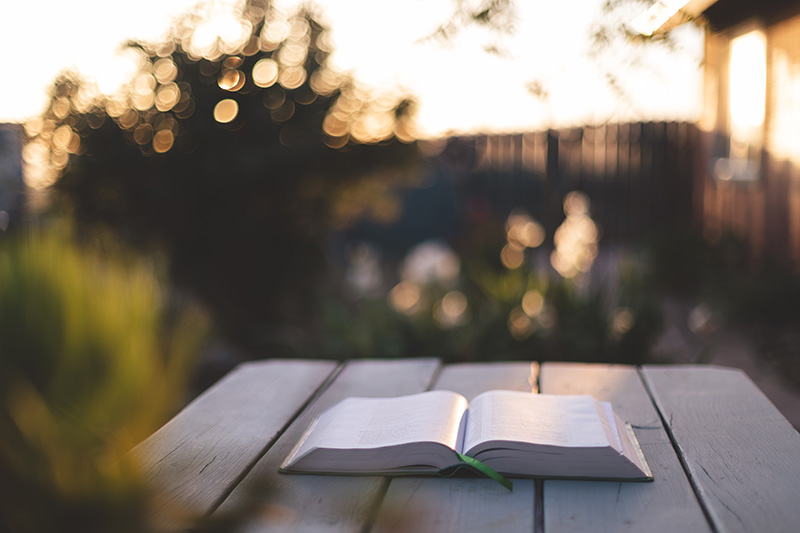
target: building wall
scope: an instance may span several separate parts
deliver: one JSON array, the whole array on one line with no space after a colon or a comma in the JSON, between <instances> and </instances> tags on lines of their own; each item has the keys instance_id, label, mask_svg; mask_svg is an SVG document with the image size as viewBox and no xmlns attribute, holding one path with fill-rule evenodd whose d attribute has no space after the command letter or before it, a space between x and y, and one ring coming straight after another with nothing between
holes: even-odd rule
<instances>
[{"instance_id":1,"label":"building wall","mask_svg":"<svg viewBox=\"0 0 800 533\"><path fill-rule=\"evenodd\" d=\"M698 124L703 134L703 152L706 163L700 167L702 218L704 230L711 237L731 230L747 239L756 257L768 254L788 260L800 268L800 15L796 15L766 26L754 18L724 30L707 32L705 50L704 111ZM733 38L755 28L761 29L766 37L767 88L759 178L751 181L724 180L715 171L714 163L730 143L731 127L729 108L730 83L729 78L730 45Z\"/></svg>"},{"instance_id":2,"label":"building wall","mask_svg":"<svg viewBox=\"0 0 800 533\"><path fill-rule=\"evenodd\" d=\"M800 266L800 15L777 24L770 29L768 55L772 83L768 92L769 126L767 134L767 143L774 162L775 172L782 176L787 196L787 237L792 260Z\"/></svg>"}]
</instances>

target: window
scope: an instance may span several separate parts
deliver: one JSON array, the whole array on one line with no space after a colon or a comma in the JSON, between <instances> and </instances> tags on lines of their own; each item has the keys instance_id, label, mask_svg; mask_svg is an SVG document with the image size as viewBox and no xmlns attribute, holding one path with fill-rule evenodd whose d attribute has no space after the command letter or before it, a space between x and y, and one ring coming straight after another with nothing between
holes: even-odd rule
<instances>
[{"instance_id":1,"label":"window","mask_svg":"<svg viewBox=\"0 0 800 533\"><path fill-rule=\"evenodd\" d=\"M762 31L754 30L734 38L730 42L728 72L728 111L729 145L724 148L722 156L714 162L714 173L717 178L724 180L753 181L759 179L761 166L761 153L763 148L767 74L766 59L767 55L766 38Z\"/></svg>"}]
</instances>

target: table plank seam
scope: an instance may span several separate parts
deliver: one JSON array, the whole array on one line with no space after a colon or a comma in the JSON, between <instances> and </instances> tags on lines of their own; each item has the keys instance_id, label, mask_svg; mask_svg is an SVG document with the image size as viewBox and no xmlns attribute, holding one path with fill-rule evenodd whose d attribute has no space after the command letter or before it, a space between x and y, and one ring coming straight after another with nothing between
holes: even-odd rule
<instances>
[{"instance_id":1,"label":"table plank seam","mask_svg":"<svg viewBox=\"0 0 800 533\"><path fill-rule=\"evenodd\" d=\"M367 515L364 525L361 530L361 533L369 533L374 527L379 515L380 510L383 505L391 483L393 478L383 475L381 485L375 496L375 501ZM437 365L435 369L431 374L430 378L426 386L425 391L432 390L443 370L444 365L441 359L437 359Z\"/></svg>"},{"instance_id":2,"label":"table plank seam","mask_svg":"<svg viewBox=\"0 0 800 533\"><path fill-rule=\"evenodd\" d=\"M375 495L375 502L372 506L361 529L361 533L369 533L374 527L378 517L380 510L383 505L392 480L390 477L384 476L382 479L380 486Z\"/></svg>"},{"instance_id":3,"label":"table plank seam","mask_svg":"<svg viewBox=\"0 0 800 533\"><path fill-rule=\"evenodd\" d=\"M432 372L431 377L426 387L425 391L429 391L433 390L441 375L444 369L445 365L439 358L436 369Z\"/></svg>"},{"instance_id":4,"label":"table plank seam","mask_svg":"<svg viewBox=\"0 0 800 533\"><path fill-rule=\"evenodd\" d=\"M542 479L535 480L534 495L534 533L544 533L545 530L544 525L544 480ZM537 378L537 389L538 387L538 376Z\"/></svg>"},{"instance_id":5,"label":"table plank seam","mask_svg":"<svg viewBox=\"0 0 800 533\"><path fill-rule=\"evenodd\" d=\"M273 446L285 433L288 429L300 416L330 385L342 371L346 364L343 360L333 369L327 377L296 411L292 414L284 424L276 433L242 470L231 482L214 502L213 501L204 515L204 518L209 518L225 501L236 488Z\"/></svg>"},{"instance_id":6,"label":"table plank seam","mask_svg":"<svg viewBox=\"0 0 800 533\"><path fill-rule=\"evenodd\" d=\"M686 460L685 454L672 430L672 419L667 420L656 400L645 372L643 366L638 366L637 371L651 401L660 419L685 475L688 481L704 515L713 533L720 533L720 530L711 511L702 495L701 488L696 481Z\"/></svg>"},{"instance_id":7,"label":"table plank seam","mask_svg":"<svg viewBox=\"0 0 800 533\"><path fill-rule=\"evenodd\" d=\"M184 531L204 518L219 519L220 531L228 520L241 520L265 528L381 533L399 530L502 531L666 531L791 531L800 514L795 484L800 472L800 438L758 388L741 372L708 365L607 365L603 364L495 362L451 363L435 358L407 361L373 360L245 363L226 381L212 387L136 448L159 495L154 513L163 513L163 531ZM341 479L320 476L294 477L278 475L277 466L312 418L341 399L360 395L385 397L438 389L456 390L470 400L486 390L510 389L530 391L551 394L590 394L614 404L635 429L657 478L653 484L596 483L560 480L521 480L510 494L481 479L446 480L383 476Z\"/></svg>"},{"instance_id":8,"label":"table plank seam","mask_svg":"<svg viewBox=\"0 0 800 533\"><path fill-rule=\"evenodd\" d=\"M536 479L534 489L534 533L544 533L545 528L544 523L544 479ZM533 393L540 394L542 389L541 378L542 380L542 374L541 370L543 361L537 361L538 369L535 381L531 383Z\"/></svg>"}]
</instances>

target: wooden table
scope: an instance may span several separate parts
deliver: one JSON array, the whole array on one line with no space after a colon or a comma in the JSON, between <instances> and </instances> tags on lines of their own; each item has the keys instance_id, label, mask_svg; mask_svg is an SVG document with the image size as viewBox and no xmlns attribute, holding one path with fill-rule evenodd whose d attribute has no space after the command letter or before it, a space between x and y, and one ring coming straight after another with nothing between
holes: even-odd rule
<instances>
[{"instance_id":1,"label":"wooden table","mask_svg":"<svg viewBox=\"0 0 800 533\"><path fill-rule=\"evenodd\" d=\"M800 435L741 370L704 366L630 366L591 364L508 362L445 365L436 359L354 360L343 363L329 361L273 360L245 364L232 371L132 452L145 462L150 483L160 491L158 525L166 531L186 527L186 516L239 517L243 508L249 511L248 531L523 531L527 532L600 531L741 531L768 532L800 530ZM651 483L515 479L512 493L487 478L407 478L282 475L276 470L314 416L348 396L398 396L430 389L452 389L470 398L485 390L508 389L561 394L589 394L612 403L618 415L632 424L656 480Z\"/></svg>"}]
</instances>

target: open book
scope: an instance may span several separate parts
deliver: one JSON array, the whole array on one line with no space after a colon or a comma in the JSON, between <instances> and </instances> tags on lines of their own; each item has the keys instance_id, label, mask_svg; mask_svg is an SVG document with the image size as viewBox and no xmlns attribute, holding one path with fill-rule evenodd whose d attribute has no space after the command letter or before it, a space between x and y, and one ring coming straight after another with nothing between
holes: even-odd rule
<instances>
[{"instance_id":1,"label":"open book","mask_svg":"<svg viewBox=\"0 0 800 533\"><path fill-rule=\"evenodd\" d=\"M480 394L469 403L462 395L448 391L432 391L397 398L349 398L337 404L314 420L281 466L282 473L370 474L392 475L435 474L451 469L460 462L459 453L477 460L495 471L513 477L531 477L636 480L652 480L652 476L632 429L614 414L609 403L600 402L589 396L563 396L498 390Z\"/></svg>"}]
</instances>

